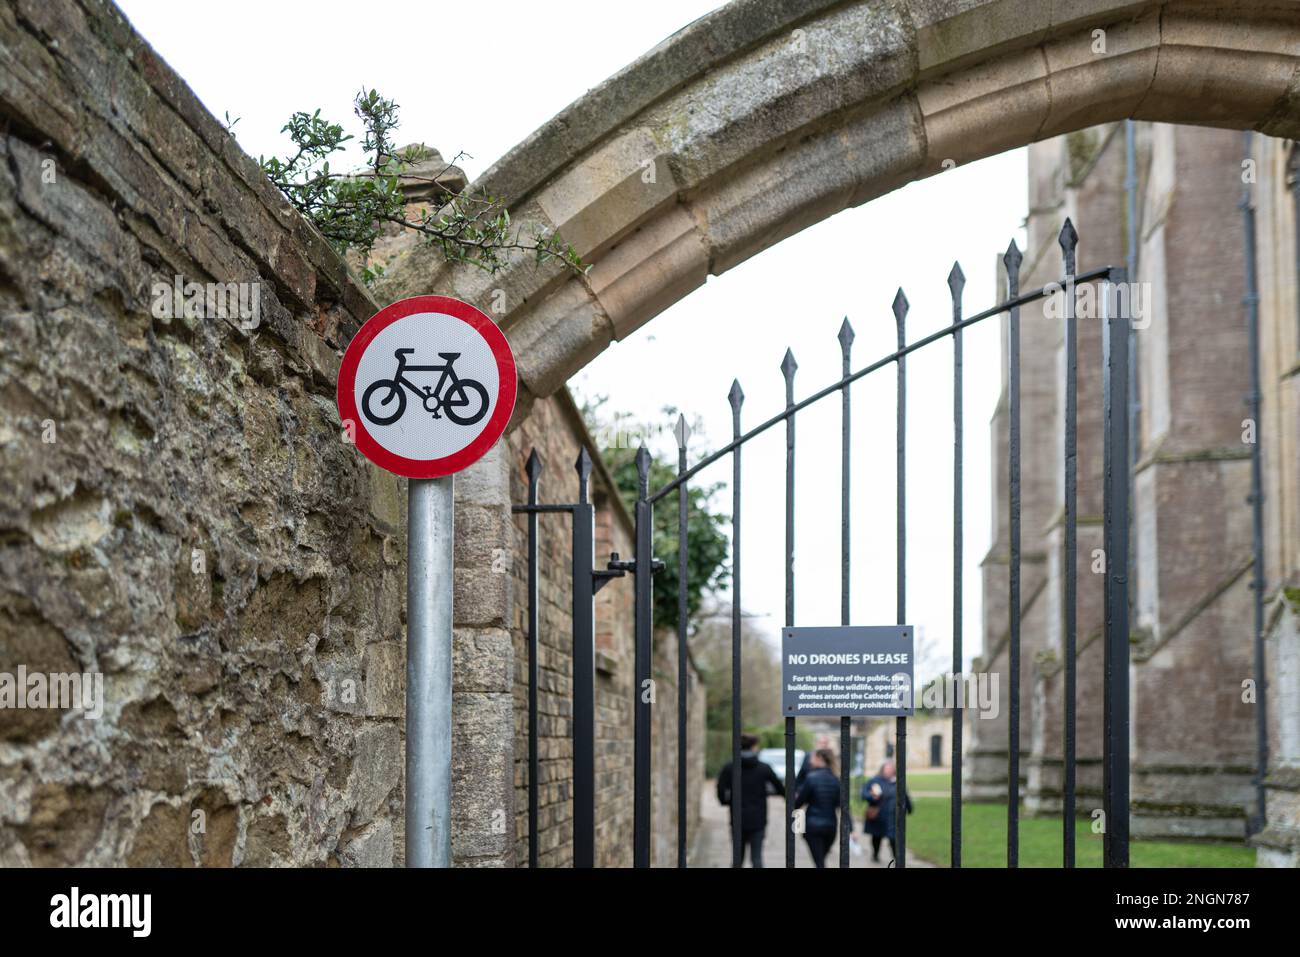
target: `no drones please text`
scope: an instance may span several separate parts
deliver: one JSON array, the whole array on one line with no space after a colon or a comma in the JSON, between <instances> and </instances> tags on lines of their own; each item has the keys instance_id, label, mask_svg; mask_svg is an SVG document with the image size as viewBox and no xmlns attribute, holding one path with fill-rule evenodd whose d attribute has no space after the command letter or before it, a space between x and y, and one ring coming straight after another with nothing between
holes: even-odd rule
<instances>
[{"instance_id":1,"label":"no drones please text","mask_svg":"<svg viewBox=\"0 0 1300 957\"><path fill-rule=\"evenodd\" d=\"M910 652L872 653L855 653L817 653L805 654L795 653L789 654L787 663L791 665L904 665L910 661Z\"/></svg>"}]
</instances>

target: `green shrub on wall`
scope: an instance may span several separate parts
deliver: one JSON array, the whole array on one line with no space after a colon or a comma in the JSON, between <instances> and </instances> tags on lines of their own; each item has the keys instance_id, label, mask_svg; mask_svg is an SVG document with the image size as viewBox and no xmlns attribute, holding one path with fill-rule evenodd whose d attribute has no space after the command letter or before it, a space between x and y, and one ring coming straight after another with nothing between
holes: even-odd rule
<instances>
[{"instance_id":1,"label":"green shrub on wall","mask_svg":"<svg viewBox=\"0 0 1300 957\"><path fill-rule=\"evenodd\" d=\"M687 611L692 630L705 595L725 589L729 580L729 538L724 528L730 519L729 514L711 508L711 502L723 483L695 484L687 489ZM628 415L616 414L605 419L599 413L607 398L602 398L582 403L583 415L599 446L598 451L607 466L628 509L634 512L640 478L635 459L642 438L655 434L652 426L634 423ZM654 556L664 562L664 568L654 576L654 627L676 631L678 620L678 499L674 492L654 509ZM677 475L676 460L648 446L650 454L649 489L652 493L672 481ZM664 422L676 422L677 411L668 407L663 410Z\"/></svg>"},{"instance_id":2,"label":"green shrub on wall","mask_svg":"<svg viewBox=\"0 0 1300 957\"><path fill-rule=\"evenodd\" d=\"M730 729L710 729L706 734L705 774L710 779L715 778L732 757L732 735ZM745 726L744 731L759 736L759 748L784 748L785 742L784 724L778 724L764 727ZM807 752L813 747L814 737L812 732L796 728L796 749Z\"/></svg>"}]
</instances>

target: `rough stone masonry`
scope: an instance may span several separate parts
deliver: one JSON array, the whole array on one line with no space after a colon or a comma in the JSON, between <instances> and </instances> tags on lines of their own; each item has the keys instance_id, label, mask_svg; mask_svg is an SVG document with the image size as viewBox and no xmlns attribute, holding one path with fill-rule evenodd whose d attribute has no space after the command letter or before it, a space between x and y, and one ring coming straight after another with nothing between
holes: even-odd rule
<instances>
[{"instance_id":1,"label":"rough stone masonry","mask_svg":"<svg viewBox=\"0 0 1300 957\"><path fill-rule=\"evenodd\" d=\"M338 350L376 307L324 241L289 207L179 79L106 3L59 1L0 5L0 563L0 670L103 673L106 703L101 721L51 709L7 712L0 724L0 865L366 865L401 860L404 545L402 491L397 481L365 465L342 440L332 397ZM255 323L215 309L205 295L174 310L154 308L156 284L170 285L181 283L256 285L259 308ZM459 714L472 725L480 692L466 691ZM490 844L457 849L468 857L491 852Z\"/></svg>"}]
</instances>

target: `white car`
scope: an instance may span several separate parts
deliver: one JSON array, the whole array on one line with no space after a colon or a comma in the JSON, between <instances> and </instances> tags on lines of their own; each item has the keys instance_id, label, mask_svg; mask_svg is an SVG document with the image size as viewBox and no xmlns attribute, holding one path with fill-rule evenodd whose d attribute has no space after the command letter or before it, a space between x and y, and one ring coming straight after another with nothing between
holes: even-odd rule
<instances>
[{"instance_id":1,"label":"white car","mask_svg":"<svg viewBox=\"0 0 1300 957\"><path fill-rule=\"evenodd\" d=\"M766 748L759 751L758 759L772 768L778 778L784 783L786 767L785 760L785 748ZM796 774L802 765L805 755L805 751L801 749L794 749L794 766Z\"/></svg>"}]
</instances>

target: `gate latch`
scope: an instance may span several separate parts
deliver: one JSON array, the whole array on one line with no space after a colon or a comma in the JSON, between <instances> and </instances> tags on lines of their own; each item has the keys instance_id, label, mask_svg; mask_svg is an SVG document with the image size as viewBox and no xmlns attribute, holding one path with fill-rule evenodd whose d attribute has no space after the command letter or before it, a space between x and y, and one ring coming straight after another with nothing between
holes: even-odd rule
<instances>
[{"instance_id":1,"label":"gate latch","mask_svg":"<svg viewBox=\"0 0 1300 957\"><path fill-rule=\"evenodd\" d=\"M611 552L609 561L605 570L593 570L593 594L600 591L610 580L623 576L628 573L636 573L636 560L626 561L620 560L618 552ZM663 560L653 559L652 564L652 574L665 568Z\"/></svg>"}]
</instances>

